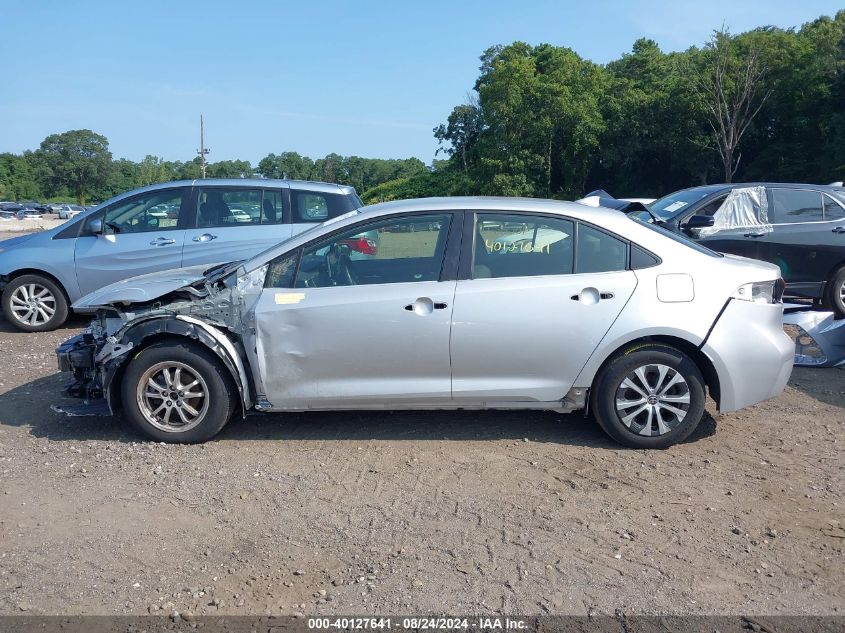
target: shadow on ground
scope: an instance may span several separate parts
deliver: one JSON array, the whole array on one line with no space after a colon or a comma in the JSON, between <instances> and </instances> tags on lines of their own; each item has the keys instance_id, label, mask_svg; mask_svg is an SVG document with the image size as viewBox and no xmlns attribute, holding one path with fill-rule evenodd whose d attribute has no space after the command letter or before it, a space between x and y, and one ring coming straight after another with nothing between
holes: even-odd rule
<instances>
[{"instance_id":1,"label":"shadow on ground","mask_svg":"<svg viewBox=\"0 0 845 633\"><path fill-rule=\"evenodd\" d=\"M348 411L275 414L251 414L245 420L235 419L217 436L222 440L444 440L461 441L528 438L532 441L609 448L620 448L603 433L593 419L577 414L563 415L549 412L527 411ZM97 440L127 442L144 441L123 420L111 416L91 417L69 417L51 410L50 404L77 404L81 402L60 396L66 378L57 374L27 383L0 395L0 425L29 428L33 436L47 438L54 441L74 441ZM707 413L696 431L686 442L693 442L712 435L717 427L714 418Z\"/></svg>"},{"instance_id":2,"label":"shadow on ground","mask_svg":"<svg viewBox=\"0 0 845 633\"><path fill-rule=\"evenodd\" d=\"M789 382L789 386L794 388L820 402L845 409L845 367L835 368L795 367Z\"/></svg>"}]
</instances>

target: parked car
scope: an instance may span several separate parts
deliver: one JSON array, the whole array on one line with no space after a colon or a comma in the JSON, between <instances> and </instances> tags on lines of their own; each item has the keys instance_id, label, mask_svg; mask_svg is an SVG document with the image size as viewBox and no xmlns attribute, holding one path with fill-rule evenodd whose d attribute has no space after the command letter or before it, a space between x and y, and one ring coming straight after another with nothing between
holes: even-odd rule
<instances>
[{"instance_id":1,"label":"parked car","mask_svg":"<svg viewBox=\"0 0 845 633\"><path fill-rule=\"evenodd\" d=\"M63 343L57 350L59 366L76 378L68 393L85 398L105 397L110 407L152 439L173 442L201 442L215 436L236 412L354 409L533 409L569 412L590 406L602 428L619 443L640 448L663 448L690 436L703 417L706 388L722 411L732 411L780 394L791 372L795 345L782 329L781 278L775 265L715 253L682 237L614 211L555 201L497 198L444 198L384 203L342 216L244 261L214 267L196 266L124 280L86 295L74 307L98 310L89 330ZM489 248L486 232L515 224L567 236L542 249L518 249L503 255ZM374 231L383 236L377 258L352 260L346 244ZM427 226L426 231L401 231L406 223Z\"/></svg>"},{"instance_id":2,"label":"parked car","mask_svg":"<svg viewBox=\"0 0 845 633\"><path fill-rule=\"evenodd\" d=\"M845 316L845 189L831 186L784 183L735 183L707 185L674 192L649 205L649 210L667 229L684 234L715 250L775 263L780 267L786 284L786 296L816 299L841 317ZM650 217L641 211L640 218Z\"/></svg>"},{"instance_id":3,"label":"parked car","mask_svg":"<svg viewBox=\"0 0 845 633\"><path fill-rule=\"evenodd\" d=\"M60 219L70 219L82 213L86 210L84 207L77 205L62 205L58 211L58 215Z\"/></svg>"},{"instance_id":4,"label":"parked car","mask_svg":"<svg viewBox=\"0 0 845 633\"><path fill-rule=\"evenodd\" d=\"M15 217L20 220L38 220L42 218L45 212L30 208L24 208L16 211Z\"/></svg>"},{"instance_id":5,"label":"parked car","mask_svg":"<svg viewBox=\"0 0 845 633\"><path fill-rule=\"evenodd\" d=\"M2 310L9 323L24 331L54 330L67 319L70 304L86 294L110 283L141 274L187 266L248 258L316 224L363 206L354 188L331 184L273 180L208 180L158 184L122 194L52 230L5 240L0 245L0 283ZM235 214L231 211L245 201L254 201L262 211L247 223L241 213Z\"/></svg>"}]
</instances>

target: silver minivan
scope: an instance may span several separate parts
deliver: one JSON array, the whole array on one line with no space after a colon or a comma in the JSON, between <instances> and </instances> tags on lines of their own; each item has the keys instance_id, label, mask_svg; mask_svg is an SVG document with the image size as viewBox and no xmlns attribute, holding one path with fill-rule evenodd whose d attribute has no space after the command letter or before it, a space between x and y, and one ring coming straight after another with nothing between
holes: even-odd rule
<instances>
[{"instance_id":1,"label":"silver minivan","mask_svg":"<svg viewBox=\"0 0 845 633\"><path fill-rule=\"evenodd\" d=\"M181 267L246 259L312 226L364 206L353 187L315 182L253 179L210 179L161 183L124 193L52 230L0 241L0 285L3 314L12 325L27 332L53 330L67 320L71 304L81 297L110 283L143 274Z\"/></svg>"}]
</instances>

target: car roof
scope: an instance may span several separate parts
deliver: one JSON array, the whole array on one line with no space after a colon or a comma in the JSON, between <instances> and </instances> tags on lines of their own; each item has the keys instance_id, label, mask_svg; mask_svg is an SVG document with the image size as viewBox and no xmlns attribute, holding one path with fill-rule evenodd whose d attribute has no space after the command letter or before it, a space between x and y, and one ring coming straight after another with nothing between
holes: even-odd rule
<instances>
[{"instance_id":1,"label":"car roof","mask_svg":"<svg viewBox=\"0 0 845 633\"><path fill-rule=\"evenodd\" d=\"M605 214L609 217L620 214L619 212L601 207L590 207L573 202L534 198L483 196L454 196L452 197L436 197L391 201L366 206L360 209L360 214L375 215L398 211L410 212L417 211L458 210L489 211L522 211L564 214L586 219L599 217Z\"/></svg>"},{"instance_id":2,"label":"car roof","mask_svg":"<svg viewBox=\"0 0 845 633\"><path fill-rule=\"evenodd\" d=\"M277 187L289 187L297 189L330 193L340 193L349 194L355 191L354 187L332 183L298 180L280 179L244 178L208 178L193 180L181 180L154 184L140 189L133 190L133 192L148 191L164 188L183 186L218 186L270 188Z\"/></svg>"},{"instance_id":3,"label":"car roof","mask_svg":"<svg viewBox=\"0 0 845 633\"><path fill-rule=\"evenodd\" d=\"M677 191L708 191L712 192L725 191L737 188L756 187L760 186L774 188L803 189L809 188L821 191L841 194L845 192L845 188L828 185L808 183L759 182L739 182L737 183L720 183L704 185L683 189Z\"/></svg>"}]
</instances>

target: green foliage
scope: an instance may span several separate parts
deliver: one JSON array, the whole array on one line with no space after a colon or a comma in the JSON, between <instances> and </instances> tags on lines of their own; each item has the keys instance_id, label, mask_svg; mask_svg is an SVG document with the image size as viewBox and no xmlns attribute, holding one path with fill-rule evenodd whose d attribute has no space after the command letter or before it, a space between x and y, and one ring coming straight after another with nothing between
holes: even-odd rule
<instances>
[{"instance_id":1,"label":"green foliage","mask_svg":"<svg viewBox=\"0 0 845 633\"><path fill-rule=\"evenodd\" d=\"M39 198L42 193L33 167L30 161L24 156L15 155L10 153L1 153L0 158L0 200L9 201L35 199Z\"/></svg>"},{"instance_id":2,"label":"green foliage","mask_svg":"<svg viewBox=\"0 0 845 633\"><path fill-rule=\"evenodd\" d=\"M48 193L65 189L71 192L80 204L84 204L92 191L105 185L112 172L112 156L108 149L108 140L103 136L84 129L50 135L41 144L40 149L36 152L41 174L47 178Z\"/></svg>"},{"instance_id":3,"label":"green foliage","mask_svg":"<svg viewBox=\"0 0 845 633\"><path fill-rule=\"evenodd\" d=\"M575 198L594 188L604 188L617 195L656 196L681 188L725 179L725 169L708 122L708 103L699 88L710 69L715 47L728 52L726 92L732 98L743 62L755 58L763 72L751 109L763 102L729 159L736 168L734 181L753 180L824 182L842 179L845 171L845 10L833 17L822 17L796 31L765 27L735 36L718 32L713 44L666 55L653 40L637 39L629 53L601 68L567 48L523 43L492 47L483 53L474 96L454 109L445 123L435 128L435 136L450 159L447 169L467 173L473 193Z\"/></svg>"}]
</instances>

